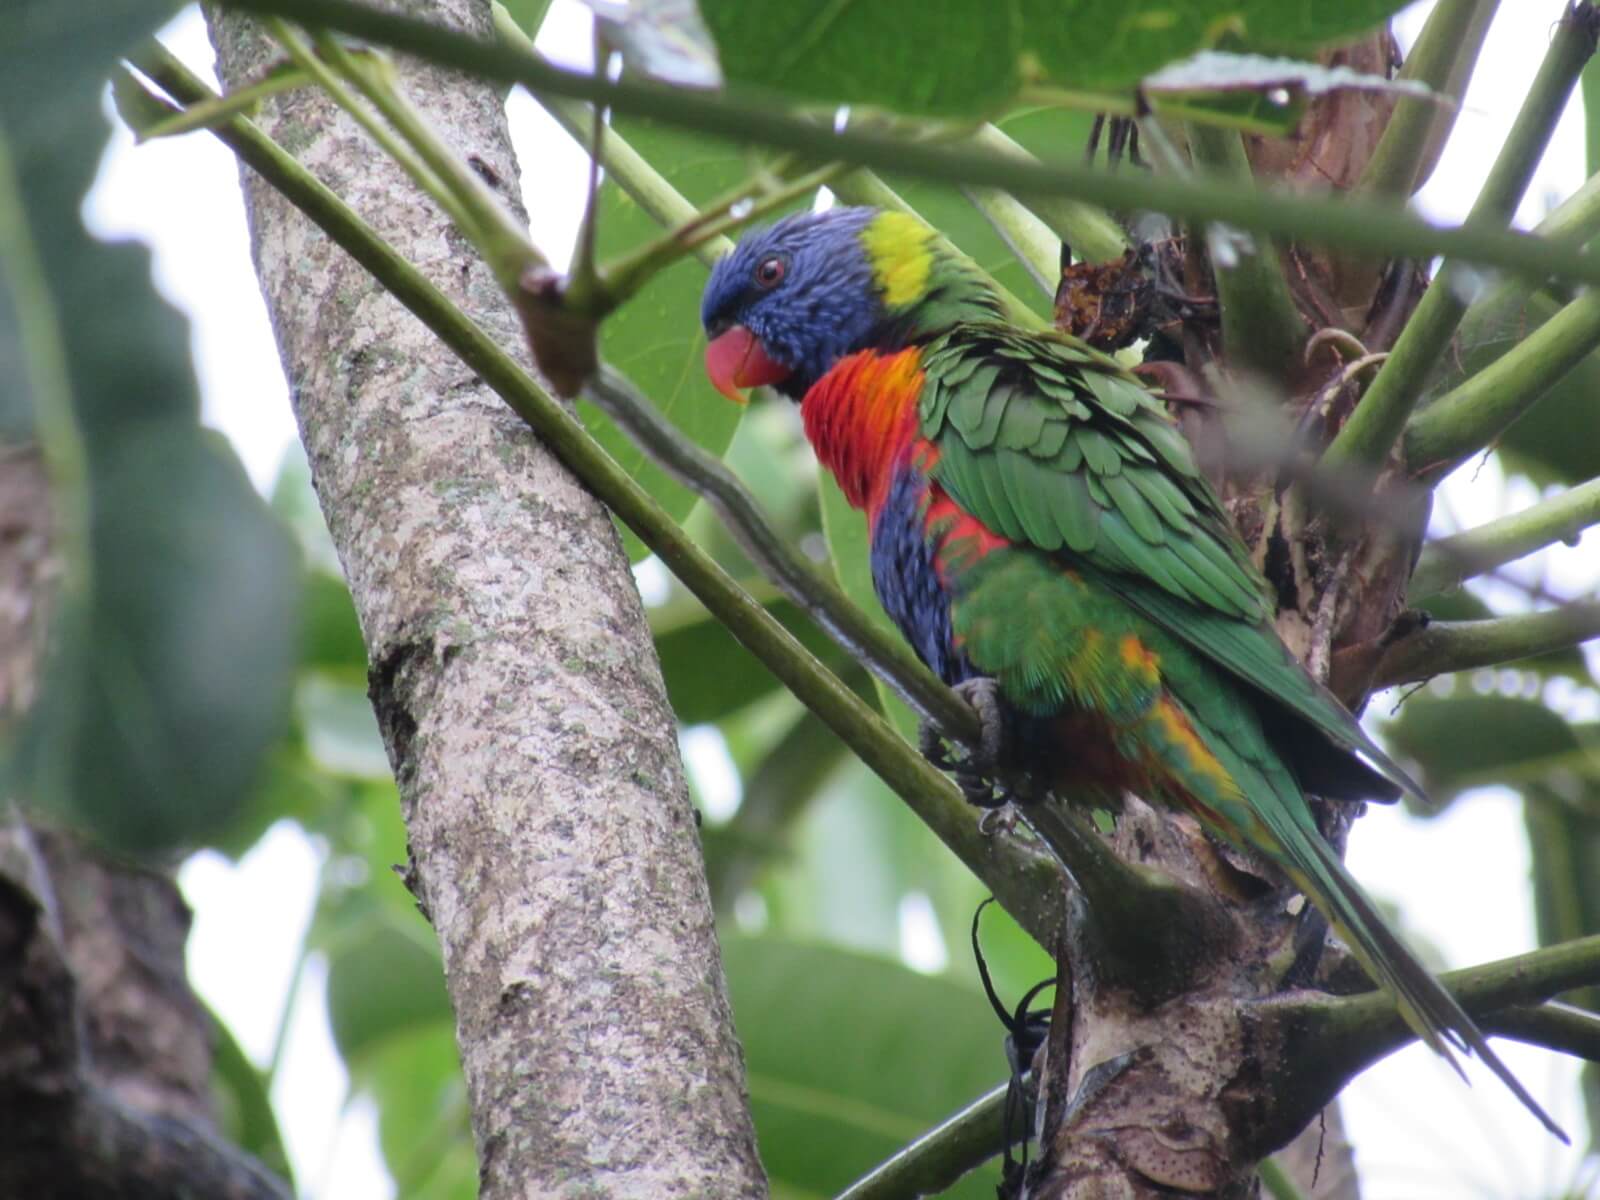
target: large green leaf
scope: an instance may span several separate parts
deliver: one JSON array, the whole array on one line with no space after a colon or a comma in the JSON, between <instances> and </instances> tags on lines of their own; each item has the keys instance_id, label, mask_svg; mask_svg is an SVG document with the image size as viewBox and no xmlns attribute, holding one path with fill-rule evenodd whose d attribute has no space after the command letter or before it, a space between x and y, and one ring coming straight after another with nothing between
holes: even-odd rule
<instances>
[{"instance_id":1,"label":"large green leaf","mask_svg":"<svg viewBox=\"0 0 1600 1200\"><path fill-rule=\"evenodd\" d=\"M0 176L0 344L21 351L8 373L0 425L11 438L37 436L51 465L66 575L41 693L24 738L18 790L123 847L145 851L200 840L224 826L251 793L264 755L285 728L300 583L293 548L220 438L201 431L184 321L151 288L149 255L140 245L98 243L84 230L78 213L107 134L98 106L101 78L128 43L169 14L171 5L120 0L88 22L76 6L29 1L0 12L0 153L8 169Z\"/></svg>"},{"instance_id":2,"label":"large green leaf","mask_svg":"<svg viewBox=\"0 0 1600 1200\"><path fill-rule=\"evenodd\" d=\"M739 1034L745 1050L751 1097L762 1158L775 1186L813 1195L833 1195L905 1144L1004 1079L1003 1031L979 993L881 960L829 947L738 936L724 939L724 958ZM974 1173L945 1196L992 1197L996 1173L991 1167Z\"/></svg>"},{"instance_id":3,"label":"large green leaf","mask_svg":"<svg viewBox=\"0 0 1600 1200\"><path fill-rule=\"evenodd\" d=\"M1600 738L1593 727L1574 726L1540 702L1516 696L1473 694L1438 696L1422 693L1404 703L1399 718L1385 727L1385 737L1392 747L1421 767L1420 781L1433 799L1442 803L1473 787L1497 784L1524 786L1560 776L1574 782L1600 783Z\"/></svg>"},{"instance_id":4,"label":"large green leaf","mask_svg":"<svg viewBox=\"0 0 1600 1200\"><path fill-rule=\"evenodd\" d=\"M722 455L738 424L741 410L719 395L707 381L702 362L705 343L699 320L699 306L708 271L697 261L688 257L652 279L645 288L602 324L600 344L603 356L626 375L673 420L683 434L713 454ZM703 204L738 184L752 166L738 149L636 119L618 118L614 128L694 204ZM697 498L646 459L644 453L599 411L582 402L578 411L591 432L672 516L683 519ZM601 260L636 248L663 233L661 226L609 177L600 190L596 249ZM625 539L632 559L643 558L645 549L630 533Z\"/></svg>"},{"instance_id":5,"label":"large green leaf","mask_svg":"<svg viewBox=\"0 0 1600 1200\"><path fill-rule=\"evenodd\" d=\"M829 104L872 104L904 112L952 116L997 110L1026 83L1066 89L1125 93L1161 66L1227 40L1232 48L1270 51L1308 48L1370 30L1403 6L1407 0L1353 0L1340 4L1286 3L1282 0L1010 0L1003 4L979 5L959 0L799 0L781 5L755 5L742 0L702 0L701 6L729 80L778 90L796 99Z\"/></svg>"}]
</instances>

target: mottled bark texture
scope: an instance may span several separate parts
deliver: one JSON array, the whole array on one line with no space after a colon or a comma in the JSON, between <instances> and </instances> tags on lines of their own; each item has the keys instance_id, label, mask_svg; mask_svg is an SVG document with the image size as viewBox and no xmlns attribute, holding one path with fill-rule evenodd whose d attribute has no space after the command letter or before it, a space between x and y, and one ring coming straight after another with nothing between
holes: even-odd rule
<instances>
[{"instance_id":1,"label":"mottled bark texture","mask_svg":"<svg viewBox=\"0 0 1600 1200\"><path fill-rule=\"evenodd\" d=\"M369 650L371 693L401 793L411 857L406 879L439 934L468 1088L484 1197L750 1197L764 1194L692 810L677 753L675 730L638 594L608 516L494 395L356 265L260 181L245 174L254 253L321 504L347 574ZM264 105L259 122L510 349L523 338L489 273L437 209L321 94L303 90ZM402 62L403 87L461 154L486 163L485 179L517 180L498 94L470 80ZM274 55L251 21L230 16L212 24L225 81L237 87L263 72ZM490 30L487 0L447 0L407 7L481 34Z\"/></svg>"},{"instance_id":2,"label":"mottled bark texture","mask_svg":"<svg viewBox=\"0 0 1600 1200\"><path fill-rule=\"evenodd\" d=\"M183 957L190 913L167 876L107 859L63 834L41 831L12 811L0 814L0 1196L48 1200L169 1200L176 1197L216 1197L220 1200L288 1200L285 1185L216 1135L211 1100L211 1021L188 988ZM43 634L58 564L53 556L47 478L33 446L0 446L0 732L23 715L34 697Z\"/></svg>"}]
</instances>

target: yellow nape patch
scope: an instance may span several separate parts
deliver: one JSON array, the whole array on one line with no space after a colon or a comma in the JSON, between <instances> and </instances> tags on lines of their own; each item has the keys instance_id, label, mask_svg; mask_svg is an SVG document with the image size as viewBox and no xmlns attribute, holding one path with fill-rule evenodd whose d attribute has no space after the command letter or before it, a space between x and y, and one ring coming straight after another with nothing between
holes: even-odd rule
<instances>
[{"instance_id":1,"label":"yellow nape patch","mask_svg":"<svg viewBox=\"0 0 1600 1200\"><path fill-rule=\"evenodd\" d=\"M873 219L860 234L874 269L875 282L882 292L885 303L892 307L900 307L920 301L926 293L932 266L931 240L933 232L918 219L900 212L885 212Z\"/></svg>"},{"instance_id":2,"label":"yellow nape patch","mask_svg":"<svg viewBox=\"0 0 1600 1200\"><path fill-rule=\"evenodd\" d=\"M1123 664L1131 670L1138 672L1146 682L1153 683L1159 680L1159 655L1144 645L1136 635L1126 634L1119 640L1119 652Z\"/></svg>"}]
</instances>

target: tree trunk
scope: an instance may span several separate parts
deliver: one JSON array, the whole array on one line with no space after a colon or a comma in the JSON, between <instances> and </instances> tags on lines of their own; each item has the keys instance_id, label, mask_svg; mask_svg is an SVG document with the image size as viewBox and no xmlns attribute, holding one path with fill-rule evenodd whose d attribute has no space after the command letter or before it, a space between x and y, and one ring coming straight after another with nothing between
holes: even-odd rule
<instances>
[{"instance_id":1,"label":"tree trunk","mask_svg":"<svg viewBox=\"0 0 1600 1200\"><path fill-rule=\"evenodd\" d=\"M639 598L609 517L485 386L319 231L247 171L244 181L254 252L320 501L349 581L369 651L371 695L400 790L411 853L404 878L439 935L466 1078L485 1200L531 1196L762 1196L764 1191L698 842L665 693ZM267 103L258 120L506 346L521 346L521 332L488 271L442 215L320 92L306 89ZM491 183L517 180L499 95L475 81L402 63L406 91ZM239 87L266 70L274 51L250 21L227 15L211 24L227 85ZM440 0L426 15L481 33L490 30L486 0Z\"/></svg>"}]
</instances>

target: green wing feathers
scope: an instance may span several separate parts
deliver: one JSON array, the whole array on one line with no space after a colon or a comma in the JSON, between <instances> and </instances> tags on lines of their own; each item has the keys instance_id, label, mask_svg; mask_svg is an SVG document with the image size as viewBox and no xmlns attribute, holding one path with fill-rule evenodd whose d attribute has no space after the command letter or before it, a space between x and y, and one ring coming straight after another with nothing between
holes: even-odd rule
<instances>
[{"instance_id":1,"label":"green wing feathers","mask_svg":"<svg viewBox=\"0 0 1600 1200\"><path fill-rule=\"evenodd\" d=\"M1218 498L1196 466L1190 448L1156 399L1112 362L1083 348L992 323L964 324L930 344L922 358L926 380L918 408L922 434L940 448L934 476L956 502L997 534L1057 555L1164 630L1254 689L1265 720L1279 726L1306 787L1325 795L1386 800L1420 788L1367 736L1344 706L1307 674L1270 627L1273 602ZM1364 764L1340 752L1361 754Z\"/></svg>"}]
</instances>

